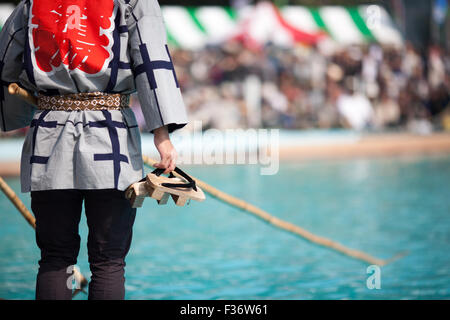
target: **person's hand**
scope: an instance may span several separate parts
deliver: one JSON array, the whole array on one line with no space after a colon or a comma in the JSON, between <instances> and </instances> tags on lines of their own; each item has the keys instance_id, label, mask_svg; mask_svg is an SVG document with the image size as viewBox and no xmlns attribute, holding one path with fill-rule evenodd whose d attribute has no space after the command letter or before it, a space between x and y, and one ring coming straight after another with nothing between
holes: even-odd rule
<instances>
[{"instance_id":1,"label":"person's hand","mask_svg":"<svg viewBox=\"0 0 450 320\"><path fill-rule=\"evenodd\" d=\"M166 126L159 128L154 130L154 142L157 149L160 155L161 161L153 166L156 168L165 169L164 174L167 174L175 170L177 157L177 153L170 140L169 134Z\"/></svg>"}]
</instances>

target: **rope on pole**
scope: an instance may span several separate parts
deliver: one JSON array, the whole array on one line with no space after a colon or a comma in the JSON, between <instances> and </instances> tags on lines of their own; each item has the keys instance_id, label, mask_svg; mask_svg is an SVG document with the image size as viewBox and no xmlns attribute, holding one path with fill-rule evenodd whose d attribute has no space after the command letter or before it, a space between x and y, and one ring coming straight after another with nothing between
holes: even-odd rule
<instances>
[{"instance_id":1,"label":"rope on pole","mask_svg":"<svg viewBox=\"0 0 450 320\"><path fill-rule=\"evenodd\" d=\"M18 210L26 220L33 229L36 229L36 220L35 218L26 207L25 205L20 199L17 195L9 186L0 175L0 188L4 194L5 194ZM88 282L86 278L74 267L74 276L77 280L80 286L80 289L76 289L72 294L72 298L76 296L80 291L84 292L84 288L87 286Z\"/></svg>"},{"instance_id":2,"label":"rope on pole","mask_svg":"<svg viewBox=\"0 0 450 320\"><path fill-rule=\"evenodd\" d=\"M234 207L238 208L253 215L262 220L278 228L296 235L310 242L333 250L350 257L373 265L384 266L406 255L406 252L400 253L389 259L382 259L374 257L364 252L346 247L339 243L324 237L318 236L305 229L288 222L284 221L253 205L245 201L230 195L194 177L192 177L196 182L196 184L206 192L215 198ZM143 162L148 166L152 167L157 161L146 156L143 156ZM176 177L177 173L173 173Z\"/></svg>"}]
</instances>

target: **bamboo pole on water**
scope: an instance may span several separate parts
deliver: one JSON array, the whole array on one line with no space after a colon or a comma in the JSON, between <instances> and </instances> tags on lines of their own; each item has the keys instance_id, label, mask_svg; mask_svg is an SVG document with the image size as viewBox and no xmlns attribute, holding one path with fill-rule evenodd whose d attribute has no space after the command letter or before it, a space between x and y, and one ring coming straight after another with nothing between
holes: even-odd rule
<instances>
[{"instance_id":1,"label":"bamboo pole on water","mask_svg":"<svg viewBox=\"0 0 450 320\"><path fill-rule=\"evenodd\" d=\"M364 252L346 247L339 243L331 240L324 237L318 236L298 226L275 217L263 210L244 201L217 189L198 179L193 178L201 189L221 201L229 204L251 214L276 227L299 236L315 244L332 249L342 254L374 265L383 266L404 256L407 253L400 253L389 259L385 260L374 257ZM36 104L36 98L29 93L28 91L21 88L16 84L11 84L9 87L9 92L18 96L30 103ZM151 167L158 162L146 156L143 156L144 163Z\"/></svg>"},{"instance_id":2,"label":"bamboo pole on water","mask_svg":"<svg viewBox=\"0 0 450 320\"><path fill-rule=\"evenodd\" d=\"M36 220L35 218L26 207L25 205L20 199L17 195L9 186L0 175L0 189L14 205L25 219L28 223L34 229L36 229ZM84 290L88 283L87 279L74 267L74 276L80 286L80 289L76 289L72 294L72 298L76 296L79 292Z\"/></svg>"},{"instance_id":3,"label":"bamboo pole on water","mask_svg":"<svg viewBox=\"0 0 450 320\"><path fill-rule=\"evenodd\" d=\"M289 222L284 221L274 216L263 210L240 199L230 195L196 178L192 177L196 182L196 184L206 192L221 201L247 212L268 223L278 228L296 235L312 243L328 248L355 259L374 265L383 266L396 260L405 255L405 253L398 254L387 260L374 257L364 252L346 247L339 243L324 237L318 236L304 229ZM143 156L143 160L145 164L151 167L158 162L146 156ZM176 176L178 175L174 172L173 172Z\"/></svg>"},{"instance_id":4,"label":"bamboo pole on water","mask_svg":"<svg viewBox=\"0 0 450 320\"><path fill-rule=\"evenodd\" d=\"M18 210L28 223L34 230L36 227L36 222L34 217L28 210L25 205L19 198L16 193L12 190L2 177L0 175L0 188L2 191L8 198Z\"/></svg>"}]
</instances>

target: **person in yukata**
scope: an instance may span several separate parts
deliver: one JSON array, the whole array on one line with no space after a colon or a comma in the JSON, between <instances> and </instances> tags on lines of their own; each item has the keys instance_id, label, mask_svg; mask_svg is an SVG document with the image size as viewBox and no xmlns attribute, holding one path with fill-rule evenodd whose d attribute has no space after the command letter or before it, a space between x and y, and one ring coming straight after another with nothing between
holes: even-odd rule
<instances>
[{"instance_id":1,"label":"person in yukata","mask_svg":"<svg viewBox=\"0 0 450 320\"><path fill-rule=\"evenodd\" d=\"M187 125L187 116L166 39L166 31L158 2L154 0L22 0L8 19L0 34L0 127L3 132L30 126L23 146L21 164L21 192L31 192L31 206L36 219L36 241L41 252L36 287L36 299L71 299L72 290L67 284L72 266L76 264L80 245L78 229L83 203L89 228L88 253L92 275L89 287L89 299L125 299L124 274L125 259L130 247L136 211L125 197L125 190L144 176L140 134L135 117L129 106L129 94L137 91L148 130L154 134L154 141L162 160L156 165L167 173L175 169L177 155L169 137L170 133ZM38 107L30 106L7 92L10 83L15 83L38 96Z\"/></svg>"}]
</instances>

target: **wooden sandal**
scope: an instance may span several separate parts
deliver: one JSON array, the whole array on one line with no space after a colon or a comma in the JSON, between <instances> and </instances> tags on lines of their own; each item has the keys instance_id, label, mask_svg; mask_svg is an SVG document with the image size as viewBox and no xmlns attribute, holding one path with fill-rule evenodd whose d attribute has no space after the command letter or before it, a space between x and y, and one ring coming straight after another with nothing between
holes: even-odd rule
<instances>
[{"instance_id":1,"label":"wooden sandal","mask_svg":"<svg viewBox=\"0 0 450 320\"><path fill-rule=\"evenodd\" d=\"M126 192L126 196L130 201L133 208L142 207L144 201L147 196L157 200L158 204L162 205L167 204L170 195L177 206L183 206L191 199L198 201L205 201L205 196L202 190L198 187L193 179L179 168L175 168L175 172L181 177L175 177L171 172L169 177L161 176L165 169L156 169L145 178L129 187Z\"/></svg>"},{"instance_id":2,"label":"wooden sandal","mask_svg":"<svg viewBox=\"0 0 450 320\"><path fill-rule=\"evenodd\" d=\"M169 196L171 196L177 206L183 206L191 199L198 201L205 201L205 196L202 190L198 187L193 179L179 168L175 168L175 172L181 177L175 177L171 172L168 178L160 175L164 172L164 169L157 169L147 175L146 179L149 196L157 200L161 204L166 203Z\"/></svg>"},{"instance_id":3,"label":"wooden sandal","mask_svg":"<svg viewBox=\"0 0 450 320\"><path fill-rule=\"evenodd\" d=\"M125 192L125 197L130 201L132 208L141 208L146 197L148 197L148 193L146 185L146 179L144 178L138 182L131 185Z\"/></svg>"}]
</instances>

